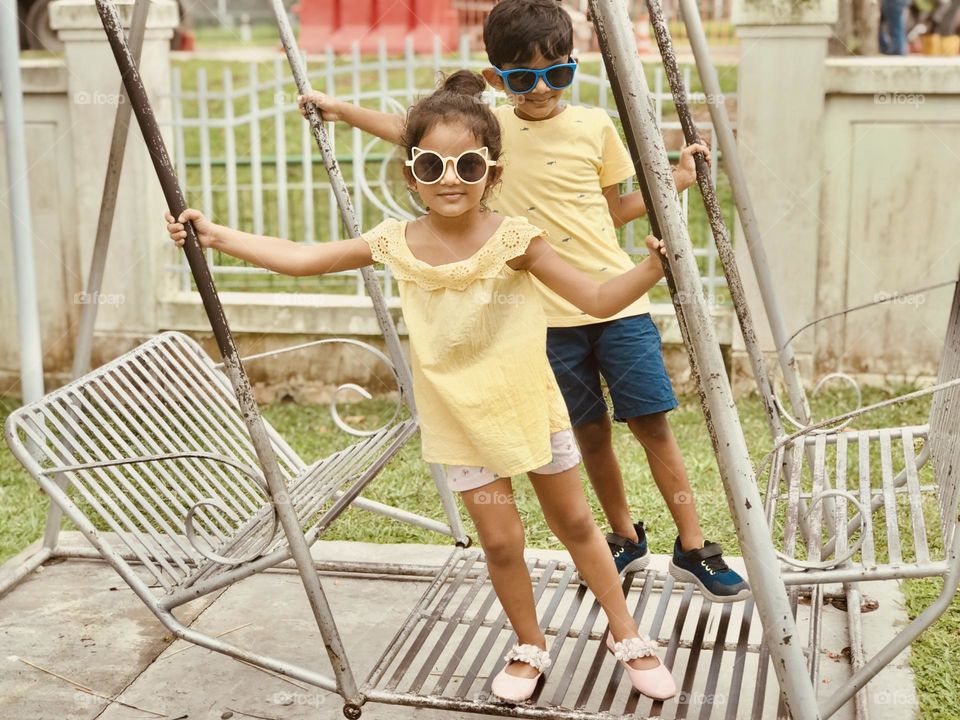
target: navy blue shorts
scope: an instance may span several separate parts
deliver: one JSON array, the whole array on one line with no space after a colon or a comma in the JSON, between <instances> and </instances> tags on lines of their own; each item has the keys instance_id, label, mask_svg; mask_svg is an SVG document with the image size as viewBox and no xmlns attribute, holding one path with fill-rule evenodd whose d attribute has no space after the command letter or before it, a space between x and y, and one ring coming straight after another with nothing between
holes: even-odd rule
<instances>
[{"instance_id":1,"label":"navy blue shorts","mask_svg":"<svg viewBox=\"0 0 960 720\"><path fill-rule=\"evenodd\" d=\"M548 356L566 404L573 426L595 421L608 412L600 381L603 377L612 400L615 417L617 421L673 410L678 404L663 362L660 333L648 313L578 327L548 328L547 341Z\"/></svg>"}]
</instances>

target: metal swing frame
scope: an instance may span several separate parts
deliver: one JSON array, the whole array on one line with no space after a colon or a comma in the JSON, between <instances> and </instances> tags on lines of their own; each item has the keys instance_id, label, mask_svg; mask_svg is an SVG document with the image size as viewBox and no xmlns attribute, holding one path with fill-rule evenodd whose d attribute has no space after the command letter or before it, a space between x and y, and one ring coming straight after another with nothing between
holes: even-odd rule
<instances>
[{"instance_id":1,"label":"metal swing frame","mask_svg":"<svg viewBox=\"0 0 960 720\"><path fill-rule=\"evenodd\" d=\"M958 584L957 499L958 415L960 362L960 285L955 279L855 307L815 320L788 336L739 157L737 147L695 0L680 0L680 7L731 186L753 269L777 350L777 356L793 415L778 400L756 337L736 263L703 159L697 156L698 180L775 447L767 458L770 471L765 496L768 525L784 522L778 554L794 608L802 585L811 596L812 617L808 649L809 674L815 688L819 685L819 617L826 583L841 583L846 601L853 676L849 683L820 704L821 717L829 717L855 694L855 716L861 720L870 717L866 694L858 691L945 610ZM800 333L831 317L865 309L903 295L921 294L947 285L955 288L937 385L862 408L814 423L791 343ZM936 601L867 664L864 657L861 606L864 600L861 582L881 579L943 576L945 586ZM687 143L700 141L686 99L659 0L647 0L647 7ZM930 422L923 426L846 431L851 421L878 409L922 398L934 395ZM939 508L940 533L927 532L924 516L924 497L935 495ZM884 526L889 549L878 553L873 526ZM860 398L857 382L843 373L832 373L819 381L813 391L837 377L851 383ZM848 450L856 459L855 489L848 489ZM934 475L934 485L920 485L919 472L928 464ZM908 527L901 529L897 511L909 512ZM942 542L942 552L937 558L929 543ZM901 552L901 536L909 537L912 546ZM880 451L879 474L870 456Z\"/></svg>"}]
</instances>

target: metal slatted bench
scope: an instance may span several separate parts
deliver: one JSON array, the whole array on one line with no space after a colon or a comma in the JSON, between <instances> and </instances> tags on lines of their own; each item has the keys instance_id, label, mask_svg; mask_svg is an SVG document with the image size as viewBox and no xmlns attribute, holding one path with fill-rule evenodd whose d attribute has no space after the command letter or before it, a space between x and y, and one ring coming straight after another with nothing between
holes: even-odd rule
<instances>
[{"instance_id":1,"label":"metal slatted bench","mask_svg":"<svg viewBox=\"0 0 960 720\"><path fill-rule=\"evenodd\" d=\"M853 679L820 705L823 717L832 714L943 614L960 582L960 535L957 531L960 472L960 283L954 291L936 385L819 422L779 440L766 460L770 466L764 506L794 608L802 586L807 586L813 611L809 628L808 665L815 687L820 683L821 610L828 583L842 583L845 593ZM869 660L864 655L862 581L943 576L945 585L936 600ZM848 422L882 408L932 396L928 424L847 430ZM866 699L857 695L857 718L868 717Z\"/></svg>"},{"instance_id":2,"label":"metal slatted bench","mask_svg":"<svg viewBox=\"0 0 960 720\"><path fill-rule=\"evenodd\" d=\"M41 399L14 411L7 419L4 435L13 453L56 504L164 622L171 622L170 609L291 558L287 543L276 522L274 503L293 503L309 545L343 512L417 429L416 418L401 419L331 455L307 466L269 424L266 428L286 483L287 495L271 502L232 387L218 367L194 340L177 332L167 332Z\"/></svg>"},{"instance_id":3,"label":"metal slatted bench","mask_svg":"<svg viewBox=\"0 0 960 720\"><path fill-rule=\"evenodd\" d=\"M627 575L622 586L634 618L660 644L665 663L672 669L678 683L679 695L665 702L654 701L634 691L604 643L608 629L594 596L574 579L575 567L569 562L533 558L528 563L540 620L553 664L531 702L518 706L498 702L490 693L491 682L515 638L491 586L481 552L458 549L450 556L370 673L362 692L369 701L501 716L569 720L660 717L743 718L777 716L779 695L753 602L714 605L691 587L675 584L672 577L652 571Z\"/></svg>"},{"instance_id":4,"label":"metal slatted bench","mask_svg":"<svg viewBox=\"0 0 960 720\"><path fill-rule=\"evenodd\" d=\"M780 441L769 459L771 464L767 494L767 509L772 527L783 528L779 535L784 563L795 568L784 575L790 583L837 582L946 575L958 555L956 531L960 475L960 285L954 292L937 384L933 388L917 391L810 426ZM933 394L929 422L923 425L853 430L832 428L838 420L847 421L880 408Z\"/></svg>"}]
</instances>

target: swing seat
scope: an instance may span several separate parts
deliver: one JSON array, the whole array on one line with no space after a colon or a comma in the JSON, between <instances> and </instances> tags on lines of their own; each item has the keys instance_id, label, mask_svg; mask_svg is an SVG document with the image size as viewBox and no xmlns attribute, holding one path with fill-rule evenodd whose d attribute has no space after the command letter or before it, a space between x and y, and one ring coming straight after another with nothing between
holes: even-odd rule
<instances>
[{"instance_id":1,"label":"swing seat","mask_svg":"<svg viewBox=\"0 0 960 720\"><path fill-rule=\"evenodd\" d=\"M568 561L535 558L528 561L537 613L552 663L530 701L519 705L504 703L491 694L492 679L504 665L504 656L516 640L490 581L486 563L480 551L457 548L443 566L373 668L362 691L368 702L447 710L457 717L467 713L550 720L606 720L655 717L670 718L697 717L754 718L777 717L780 700L777 685L753 600L719 605L654 569L626 575L622 588L634 619L660 647L659 655L677 680L678 694L667 701L655 701L635 691L605 644L607 625L595 596L575 580L575 567Z\"/></svg>"},{"instance_id":2,"label":"swing seat","mask_svg":"<svg viewBox=\"0 0 960 720\"><path fill-rule=\"evenodd\" d=\"M6 440L15 456L65 514L166 625L173 620L168 610L291 558L285 536L275 520L274 503L292 502L309 545L313 543L348 506L417 430L416 418L402 419L313 464L305 464L269 423L265 425L287 487L287 496L270 500L235 395L227 378L194 340L178 332L166 332L39 400L14 411L5 424Z\"/></svg>"},{"instance_id":3,"label":"swing seat","mask_svg":"<svg viewBox=\"0 0 960 720\"><path fill-rule=\"evenodd\" d=\"M782 443L773 455L767 495L767 511L785 564L784 580L789 584L868 581L896 578L946 576L958 560L957 516L960 475L960 385L954 384L934 392L928 424L922 425L855 430L803 431ZM953 296L937 384L941 386L960 377L960 283Z\"/></svg>"}]
</instances>

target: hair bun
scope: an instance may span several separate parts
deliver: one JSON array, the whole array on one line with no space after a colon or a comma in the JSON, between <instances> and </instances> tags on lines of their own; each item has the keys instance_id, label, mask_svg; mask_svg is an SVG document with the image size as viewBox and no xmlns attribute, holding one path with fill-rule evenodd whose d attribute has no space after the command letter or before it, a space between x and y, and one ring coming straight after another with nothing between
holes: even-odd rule
<instances>
[{"instance_id":1,"label":"hair bun","mask_svg":"<svg viewBox=\"0 0 960 720\"><path fill-rule=\"evenodd\" d=\"M486 87L486 82L482 75L468 70L459 70L444 78L441 91L476 97L480 97Z\"/></svg>"}]
</instances>

